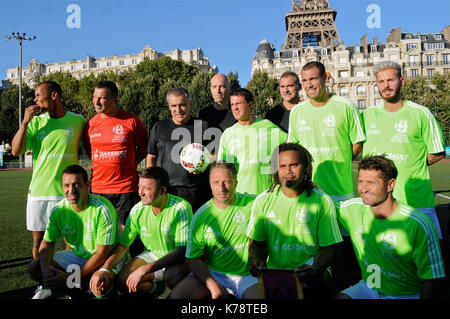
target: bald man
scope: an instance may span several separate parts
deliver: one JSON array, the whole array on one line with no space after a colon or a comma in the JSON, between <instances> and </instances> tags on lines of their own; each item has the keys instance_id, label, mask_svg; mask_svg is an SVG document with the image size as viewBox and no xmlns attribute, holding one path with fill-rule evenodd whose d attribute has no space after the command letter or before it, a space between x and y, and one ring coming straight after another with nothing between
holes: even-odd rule
<instances>
[{"instance_id":1,"label":"bald man","mask_svg":"<svg viewBox=\"0 0 450 319\"><path fill-rule=\"evenodd\" d=\"M223 132L227 128L232 126L236 121L233 116L230 110L229 103L229 99L230 87L228 79L226 75L222 74L216 74L211 78L210 85L210 89L214 102L213 104L200 110L198 114L199 118L207 122L209 127L213 127L218 128Z\"/></svg>"}]
</instances>

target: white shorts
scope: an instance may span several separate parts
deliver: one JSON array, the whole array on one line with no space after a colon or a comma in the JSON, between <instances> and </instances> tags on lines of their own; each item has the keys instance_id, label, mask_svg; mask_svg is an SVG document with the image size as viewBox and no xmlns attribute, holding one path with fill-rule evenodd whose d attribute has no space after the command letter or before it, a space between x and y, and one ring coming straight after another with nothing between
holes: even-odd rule
<instances>
[{"instance_id":1,"label":"white shorts","mask_svg":"<svg viewBox=\"0 0 450 319\"><path fill-rule=\"evenodd\" d=\"M26 216L27 224L27 229L31 231L45 231L47 226L51 211L54 205L61 200L39 200L27 198Z\"/></svg>"},{"instance_id":2,"label":"white shorts","mask_svg":"<svg viewBox=\"0 0 450 319\"><path fill-rule=\"evenodd\" d=\"M403 295L395 296L387 295L383 293L379 292L372 288L368 287L367 283L363 280L360 280L358 283L346 289L341 292L349 296L353 299L420 299L420 293L408 295Z\"/></svg>"},{"instance_id":3,"label":"white shorts","mask_svg":"<svg viewBox=\"0 0 450 319\"><path fill-rule=\"evenodd\" d=\"M437 215L435 209L435 207L429 207L425 208L416 208L416 210L417 210L428 216L433 222L436 228L438 235L439 239L443 239L440 226Z\"/></svg>"},{"instance_id":4,"label":"white shorts","mask_svg":"<svg viewBox=\"0 0 450 319\"><path fill-rule=\"evenodd\" d=\"M134 258L139 258L144 260L145 262L150 263L155 261L159 259L159 258L154 255L154 254L147 250L143 250L145 251L143 252ZM163 281L163 277L165 269L166 268L164 268L154 272L155 278L154 280L157 281Z\"/></svg>"},{"instance_id":5,"label":"white shorts","mask_svg":"<svg viewBox=\"0 0 450 319\"><path fill-rule=\"evenodd\" d=\"M61 250L63 251L58 251L54 253L53 259L57 264L65 270L68 271L68 267L71 265L76 265L81 268L88 259L77 256L72 250ZM122 258L122 259L111 271L117 275L129 259L127 255Z\"/></svg>"},{"instance_id":6,"label":"white shorts","mask_svg":"<svg viewBox=\"0 0 450 319\"><path fill-rule=\"evenodd\" d=\"M250 287L258 283L258 279L250 275L244 276L240 276L227 274L209 269L210 272L215 281L226 289L230 293L236 296L236 298L241 299L244 292Z\"/></svg>"}]
</instances>

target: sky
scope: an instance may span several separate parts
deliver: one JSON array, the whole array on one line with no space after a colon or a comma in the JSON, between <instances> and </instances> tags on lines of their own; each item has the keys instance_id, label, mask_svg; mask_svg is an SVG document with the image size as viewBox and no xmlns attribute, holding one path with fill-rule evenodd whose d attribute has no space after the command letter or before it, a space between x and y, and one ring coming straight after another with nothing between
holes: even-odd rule
<instances>
[{"instance_id":1,"label":"sky","mask_svg":"<svg viewBox=\"0 0 450 319\"><path fill-rule=\"evenodd\" d=\"M89 55L100 57L140 52L148 44L159 52L164 52L176 49L191 49L200 47L209 59L211 65L216 65L221 73L238 72L241 85L245 86L250 79L252 58L260 41L266 39L275 45L278 51L285 40L286 34L284 15L291 11L291 0L91 0L87 1L77 0L0 0L0 79L6 79L6 69L19 65L19 46L16 40L6 41L5 37L13 32L24 32L38 39L23 44L23 66L28 65L33 58L41 62L59 62L75 59L83 59ZM356 45L366 33L370 42L375 36L384 43L391 28L400 28L404 32L436 33L442 31L450 22L450 0L329 0L330 6L337 11L336 24L340 38L347 45ZM67 21L73 12L67 9L72 3L80 7L79 28L69 28ZM366 20L372 21L377 12L369 8L373 3L379 8L379 25L368 24Z\"/></svg>"}]
</instances>

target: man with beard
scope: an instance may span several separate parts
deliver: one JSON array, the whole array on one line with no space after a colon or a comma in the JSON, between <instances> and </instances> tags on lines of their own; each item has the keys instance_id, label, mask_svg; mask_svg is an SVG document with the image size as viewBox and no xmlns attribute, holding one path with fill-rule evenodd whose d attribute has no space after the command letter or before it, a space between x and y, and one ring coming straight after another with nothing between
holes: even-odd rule
<instances>
[{"instance_id":1,"label":"man with beard","mask_svg":"<svg viewBox=\"0 0 450 319\"><path fill-rule=\"evenodd\" d=\"M282 103L277 105L268 111L265 118L269 120L273 123L280 127L283 131L287 133L289 128L289 118L292 108L298 104L300 100L299 94L301 87L300 81L298 76L295 72L289 71L285 71L281 76L279 80L279 91L283 101Z\"/></svg>"},{"instance_id":2,"label":"man with beard","mask_svg":"<svg viewBox=\"0 0 450 319\"><path fill-rule=\"evenodd\" d=\"M30 106L25 109L23 120L12 142L12 155L21 156L27 150L32 150L33 166L33 172L28 193L26 214L27 218L27 229L31 231L33 240L32 257L37 259L39 247L43 237L53 205L65 197L61 184L62 172L66 166L78 163L78 153L85 120L81 115L65 111L61 102L62 90L59 84L50 81L41 83L36 87L34 100L36 104Z\"/></svg>"},{"instance_id":3,"label":"man with beard","mask_svg":"<svg viewBox=\"0 0 450 319\"><path fill-rule=\"evenodd\" d=\"M364 111L363 118L365 124L367 139L364 145L363 156L385 154L395 163L398 170L398 176L393 196L398 200L417 209L431 218L436 226L440 238L443 239L435 210L435 204L428 167L445 157L445 145L442 132L436 119L428 108L402 98L401 90L404 80L401 74L401 67L397 64L389 61L376 65L374 72L376 76L378 90L384 101L383 105L371 107Z\"/></svg>"},{"instance_id":4,"label":"man with beard","mask_svg":"<svg viewBox=\"0 0 450 319\"><path fill-rule=\"evenodd\" d=\"M338 216L339 222L348 230L360 266L363 279L357 284L346 289L337 295L337 299L399 299L440 298L439 289L445 275L444 266L439 245L438 235L432 221L425 215L411 207L394 198L393 193L396 186L397 170L393 161L383 156L371 156L362 159L359 164L358 191L362 197L352 199L342 203Z\"/></svg>"},{"instance_id":5,"label":"man with beard","mask_svg":"<svg viewBox=\"0 0 450 319\"><path fill-rule=\"evenodd\" d=\"M86 290L89 286L89 281L91 274L104 263L110 254L118 239L118 223L117 214L111 203L103 197L89 194L89 183L86 170L78 165L71 165L64 169L62 176L62 187L66 198L58 203L53 207L44 237L39 249L38 257L29 264L28 270L32 278L41 284L32 299L45 299L60 293L76 296L80 295L80 289ZM55 244L62 238L69 249L55 252ZM74 271L78 265L81 282L77 282L76 275L73 280L68 280L70 273ZM73 284L71 288L68 283Z\"/></svg>"},{"instance_id":6,"label":"man with beard","mask_svg":"<svg viewBox=\"0 0 450 319\"><path fill-rule=\"evenodd\" d=\"M273 186L258 196L253 204L251 220L248 227L247 234L251 239L249 250L249 262L250 272L256 277L262 268L285 269L293 269L305 287L305 298L331 298L331 280L328 268L330 264L336 246L342 239L336 218L336 212L332 199L312 183L312 156L304 147L294 143L286 143L280 145L273 153L272 157L273 179Z\"/></svg>"}]
</instances>

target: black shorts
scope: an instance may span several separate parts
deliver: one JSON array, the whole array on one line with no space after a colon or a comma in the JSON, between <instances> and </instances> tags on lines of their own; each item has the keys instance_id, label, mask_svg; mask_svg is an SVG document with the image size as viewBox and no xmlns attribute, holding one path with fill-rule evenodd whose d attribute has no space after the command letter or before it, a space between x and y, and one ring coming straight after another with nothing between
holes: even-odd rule
<instances>
[{"instance_id":1,"label":"black shorts","mask_svg":"<svg viewBox=\"0 0 450 319\"><path fill-rule=\"evenodd\" d=\"M200 185L192 187L178 186L169 186L168 193L182 198L186 200L191 204L193 212L194 213L205 203L210 199L211 199L212 195L209 185L208 186L204 185Z\"/></svg>"},{"instance_id":2,"label":"black shorts","mask_svg":"<svg viewBox=\"0 0 450 319\"><path fill-rule=\"evenodd\" d=\"M129 214L134 205L140 201L140 198L137 192L132 192L128 193L112 194L92 193L98 195L104 197L110 201L117 211L118 215L119 224L124 225Z\"/></svg>"}]
</instances>

